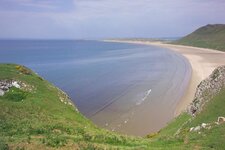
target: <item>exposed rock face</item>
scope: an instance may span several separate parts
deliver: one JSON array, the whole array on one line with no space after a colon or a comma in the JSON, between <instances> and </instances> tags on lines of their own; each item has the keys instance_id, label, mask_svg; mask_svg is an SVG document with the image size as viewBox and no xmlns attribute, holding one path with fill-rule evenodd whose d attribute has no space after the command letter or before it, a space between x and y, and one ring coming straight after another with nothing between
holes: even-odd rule
<instances>
[{"instance_id":1,"label":"exposed rock face","mask_svg":"<svg viewBox=\"0 0 225 150\"><path fill-rule=\"evenodd\" d=\"M12 83L14 81L10 80L1 80L0 83L0 96L3 96L5 93L6 92L13 86Z\"/></svg>"},{"instance_id":2,"label":"exposed rock face","mask_svg":"<svg viewBox=\"0 0 225 150\"><path fill-rule=\"evenodd\" d=\"M13 87L20 88L20 86L18 82L13 80L0 80L0 96L3 96L5 93L6 92L12 87L15 86Z\"/></svg>"},{"instance_id":3,"label":"exposed rock face","mask_svg":"<svg viewBox=\"0 0 225 150\"><path fill-rule=\"evenodd\" d=\"M217 68L216 68L210 76L206 79L201 82L198 86L196 91L194 100L193 101L188 108L188 113L192 114L193 115L196 113L200 112L205 104L206 103L211 99L217 94L219 93L221 89L225 87L225 66L221 66Z\"/></svg>"}]
</instances>

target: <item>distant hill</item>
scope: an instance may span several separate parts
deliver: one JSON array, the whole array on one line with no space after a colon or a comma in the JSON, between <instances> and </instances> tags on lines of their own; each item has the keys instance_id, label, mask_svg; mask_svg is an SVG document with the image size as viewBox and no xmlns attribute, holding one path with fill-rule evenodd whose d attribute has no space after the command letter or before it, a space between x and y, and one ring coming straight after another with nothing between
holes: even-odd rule
<instances>
[{"instance_id":1,"label":"distant hill","mask_svg":"<svg viewBox=\"0 0 225 150\"><path fill-rule=\"evenodd\" d=\"M173 42L173 44L178 44L192 46L206 48L214 49L218 50L225 51L225 24L217 24L211 25L209 24L198 29L192 33L184 37L177 41Z\"/></svg>"}]
</instances>

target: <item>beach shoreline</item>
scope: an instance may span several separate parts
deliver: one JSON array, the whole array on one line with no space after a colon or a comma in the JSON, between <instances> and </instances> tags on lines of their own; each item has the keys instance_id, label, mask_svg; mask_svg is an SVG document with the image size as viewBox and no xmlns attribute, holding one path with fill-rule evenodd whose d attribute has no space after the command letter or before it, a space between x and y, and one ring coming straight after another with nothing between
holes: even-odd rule
<instances>
[{"instance_id":1,"label":"beach shoreline","mask_svg":"<svg viewBox=\"0 0 225 150\"><path fill-rule=\"evenodd\" d=\"M218 66L225 65L225 52L220 51L211 49L194 47L190 46L176 45L165 43L164 43L157 41L148 41L128 40L103 40L106 42L117 42L124 43L139 44L150 45L165 48L175 52L182 55L183 56L188 60L191 66L192 70L191 78L189 82L188 86L184 94L180 100L177 105L174 113L174 117L178 116L180 114L187 109L187 108L192 101L193 101L196 89L199 83L210 75L214 69L216 69Z\"/></svg>"}]
</instances>

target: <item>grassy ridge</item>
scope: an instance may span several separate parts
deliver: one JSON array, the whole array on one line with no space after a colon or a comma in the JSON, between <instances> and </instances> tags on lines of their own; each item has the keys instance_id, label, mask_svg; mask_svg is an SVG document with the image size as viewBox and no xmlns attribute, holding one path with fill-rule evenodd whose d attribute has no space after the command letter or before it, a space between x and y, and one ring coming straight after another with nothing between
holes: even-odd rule
<instances>
[{"instance_id":1,"label":"grassy ridge","mask_svg":"<svg viewBox=\"0 0 225 150\"><path fill-rule=\"evenodd\" d=\"M80 113L76 111L75 107L61 102L60 97L64 97L64 94L58 89L32 72L30 75L26 75L17 70L15 65L0 65L0 79L12 79L20 81L28 85L33 86L33 91L30 92L18 90L16 92L13 88L6 94L2 97L0 97L0 139L1 143L5 142L13 149L20 148L35 149L39 148L43 149L43 147L53 148L60 147L66 149L73 147L77 147L92 148L96 147L101 148L107 147L112 148L140 147L148 143L144 140L140 140L137 138L122 136L98 128L94 125ZM15 101L13 97L14 93L20 96L27 95L21 98L24 100Z\"/></svg>"},{"instance_id":2,"label":"grassy ridge","mask_svg":"<svg viewBox=\"0 0 225 150\"><path fill-rule=\"evenodd\" d=\"M33 89L29 91L21 89L10 88L10 91L0 98L0 149L57 149L55 148L64 149L142 149L209 149L213 148L218 149L225 149L224 136L225 138L225 124L214 126L209 130L201 130L201 134L189 132L189 129L202 123L215 122L218 116L225 116L225 109L222 108L225 106L224 96L225 98L225 90L222 90L218 96L213 99L197 117L193 118L187 114L184 113L174 120L165 128L158 133L149 135L148 138L144 138L121 135L97 127L76 110L76 107L64 103L69 101L64 93L45 80L44 80L30 70L25 68L30 74L25 74L18 70L16 65L6 65L0 64L0 79L13 79L24 83ZM61 101L62 97L64 98L64 102ZM16 99L14 96L16 93Z\"/></svg>"},{"instance_id":3,"label":"grassy ridge","mask_svg":"<svg viewBox=\"0 0 225 150\"><path fill-rule=\"evenodd\" d=\"M225 25L221 24L216 24L214 25L209 25L202 27L198 29L192 33L188 35L177 41L173 42L173 44L178 44L192 46L206 48L214 49L218 50L225 51Z\"/></svg>"}]
</instances>

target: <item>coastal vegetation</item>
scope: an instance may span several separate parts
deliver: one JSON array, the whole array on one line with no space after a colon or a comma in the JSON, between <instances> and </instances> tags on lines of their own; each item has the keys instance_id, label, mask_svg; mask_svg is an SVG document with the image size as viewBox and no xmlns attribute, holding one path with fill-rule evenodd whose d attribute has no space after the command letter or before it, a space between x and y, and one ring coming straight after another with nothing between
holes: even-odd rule
<instances>
[{"instance_id":1,"label":"coastal vegetation","mask_svg":"<svg viewBox=\"0 0 225 150\"><path fill-rule=\"evenodd\" d=\"M65 149L103 149L104 147L126 149L127 147L142 148L142 145L148 145L148 141L141 138L137 138L119 135L97 127L90 121L83 116L71 102L68 96L63 92L27 68L22 66L9 64L0 64L0 80L7 83L11 80L16 81L20 84L21 88L12 87L2 96L0 96L0 149L43 149L47 148L50 149L58 148Z\"/></svg>"},{"instance_id":2,"label":"coastal vegetation","mask_svg":"<svg viewBox=\"0 0 225 150\"><path fill-rule=\"evenodd\" d=\"M197 114L192 114L185 112L172 121L164 128L158 132L150 134L145 137L135 137L123 135L100 128L96 126L89 120L83 116L71 102L70 98L62 91L27 68L23 66L11 64L0 64L0 81L5 85L10 87L0 98L0 148L5 150L10 149L71 149L225 149L224 136L225 138L225 123L218 121L218 117L225 116L225 109L222 107L225 106L225 90L224 85L203 107ZM222 73L215 70L211 76L215 79ZM10 85L14 83L18 83L13 86Z\"/></svg>"},{"instance_id":3,"label":"coastal vegetation","mask_svg":"<svg viewBox=\"0 0 225 150\"><path fill-rule=\"evenodd\" d=\"M209 24L198 29L192 33L176 41L172 42L173 44L177 44L191 46L197 47L214 49L222 51L225 51L225 25L223 24L215 24L211 25Z\"/></svg>"}]
</instances>

